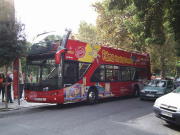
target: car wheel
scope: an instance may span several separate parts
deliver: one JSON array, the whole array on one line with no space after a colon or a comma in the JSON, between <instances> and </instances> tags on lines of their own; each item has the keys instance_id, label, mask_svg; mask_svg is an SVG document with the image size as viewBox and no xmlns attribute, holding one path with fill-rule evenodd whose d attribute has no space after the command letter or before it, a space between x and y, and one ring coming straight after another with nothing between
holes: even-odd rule
<instances>
[{"instance_id":1,"label":"car wheel","mask_svg":"<svg viewBox=\"0 0 180 135\"><path fill-rule=\"evenodd\" d=\"M90 89L88 92L87 97L87 101L89 104L93 104L97 103L98 99L98 95L97 90L93 89Z\"/></svg>"},{"instance_id":2,"label":"car wheel","mask_svg":"<svg viewBox=\"0 0 180 135\"><path fill-rule=\"evenodd\" d=\"M140 90L138 86L136 85L134 88L134 94L132 94L136 97L138 97L140 94Z\"/></svg>"},{"instance_id":3,"label":"car wheel","mask_svg":"<svg viewBox=\"0 0 180 135\"><path fill-rule=\"evenodd\" d=\"M144 98L140 97L140 100L146 100Z\"/></svg>"},{"instance_id":4,"label":"car wheel","mask_svg":"<svg viewBox=\"0 0 180 135\"><path fill-rule=\"evenodd\" d=\"M165 121L168 125L172 126L176 126L177 125L169 121Z\"/></svg>"}]
</instances>

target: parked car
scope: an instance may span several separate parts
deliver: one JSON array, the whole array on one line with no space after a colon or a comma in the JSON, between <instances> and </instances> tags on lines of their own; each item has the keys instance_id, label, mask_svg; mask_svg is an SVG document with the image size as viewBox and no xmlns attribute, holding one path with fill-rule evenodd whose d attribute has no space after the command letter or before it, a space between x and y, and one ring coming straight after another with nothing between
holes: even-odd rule
<instances>
[{"instance_id":1,"label":"parked car","mask_svg":"<svg viewBox=\"0 0 180 135\"><path fill-rule=\"evenodd\" d=\"M177 78L174 82L176 88L180 86L180 78Z\"/></svg>"},{"instance_id":2,"label":"parked car","mask_svg":"<svg viewBox=\"0 0 180 135\"><path fill-rule=\"evenodd\" d=\"M140 92L140 99L155 99L174 90L174 87L173 80L168 80L154 79L156 80L152 80L146 85L144 87Z\"/></svg>"},{"instance_id":3,"label":"parked car","mask_svg":"<svg viewBox=\"0 0 180 135\"><path fill-rule=\"evenodd\" d=\"M174 90L174 91L159 98L157 98L154 104L153 109L157 117L162 119L169 123L173 123L179 125L180 125L180 87L179 87Z\"/></svg>"}]
</instances>

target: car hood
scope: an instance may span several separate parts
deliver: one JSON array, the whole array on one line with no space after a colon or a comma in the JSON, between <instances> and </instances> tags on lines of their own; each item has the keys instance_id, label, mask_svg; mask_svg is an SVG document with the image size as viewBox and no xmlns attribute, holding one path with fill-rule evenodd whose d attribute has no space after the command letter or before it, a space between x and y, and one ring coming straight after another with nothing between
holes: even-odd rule
<instances>
[{"instance_id":1,"label":"car hood","mask_svg":"<svg viewBox=\"0 0 180 135\"><path fill-rule=\"evenodd\" d=\"M164 104L170 106L174 106L178 108L179 110L180 108L180 93L175 93L171 92L171 93L165 95L157 99L160 104Z\"/></svg>"},{"instance_id":2,"label":"car hood","mask_svg":"<svg viewBox=\"0 0 180 135\"><path fill-rule=\"evenodd\" d=\"M145 86L143 90L148 91L162 91L166 88L165 87L161 87L149 86Z\"/></svg>"}]
</instances>

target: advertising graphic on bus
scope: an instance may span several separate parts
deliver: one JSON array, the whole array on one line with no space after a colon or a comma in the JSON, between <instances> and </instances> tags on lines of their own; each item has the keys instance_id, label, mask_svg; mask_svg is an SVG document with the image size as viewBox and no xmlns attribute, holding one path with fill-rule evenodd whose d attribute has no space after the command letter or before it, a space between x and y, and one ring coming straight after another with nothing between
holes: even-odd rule
<instances>
[{"instance_id":1,"label":"advertising graphic on bus","mask_svg":"<svg viewBox=\"0 0 180 135\"><path fill-rule=\"evenodd\" d=\"M27 67L25 89L25 98L28 102L51 103L67 103L72 102L87 101L91 103L95 103L99 99L109 97L115 97L131 95L138 95L144 81L150 80L150 60L148 54L143 54L131 52L124 51L119 49L115 49L108 47L97 45L92 45L77 40L73 40L69 39L70 31L67 32L60 43L56 42L51 43L50 45L42 46L41 43L33 45L27 57Z\"/></svg>"}]
</instances>

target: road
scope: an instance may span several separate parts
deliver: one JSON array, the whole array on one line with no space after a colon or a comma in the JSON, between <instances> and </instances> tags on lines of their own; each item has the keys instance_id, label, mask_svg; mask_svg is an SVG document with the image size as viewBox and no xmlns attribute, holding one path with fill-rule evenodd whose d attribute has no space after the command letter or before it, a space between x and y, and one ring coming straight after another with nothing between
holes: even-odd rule
<instances>
[{"instance_id":1,"label":"road","mask_svg":"<svg viewBox=\"0 0 180 135\"><path fill-rule=\"evenodd\" d=\"M0 117L0 134L3 135L180 135L180 128L168 125L163 121L155 117L152 111L153 101L141 101L137 98L124 98L122 99L110 99L102 101L95 105L87 105L84 103L80 103L64 105L62 108L60 108L54 105L50 105L36 108L30 108L18 111L14 114L4 117Z\"/></svg>"}]
</instances>

